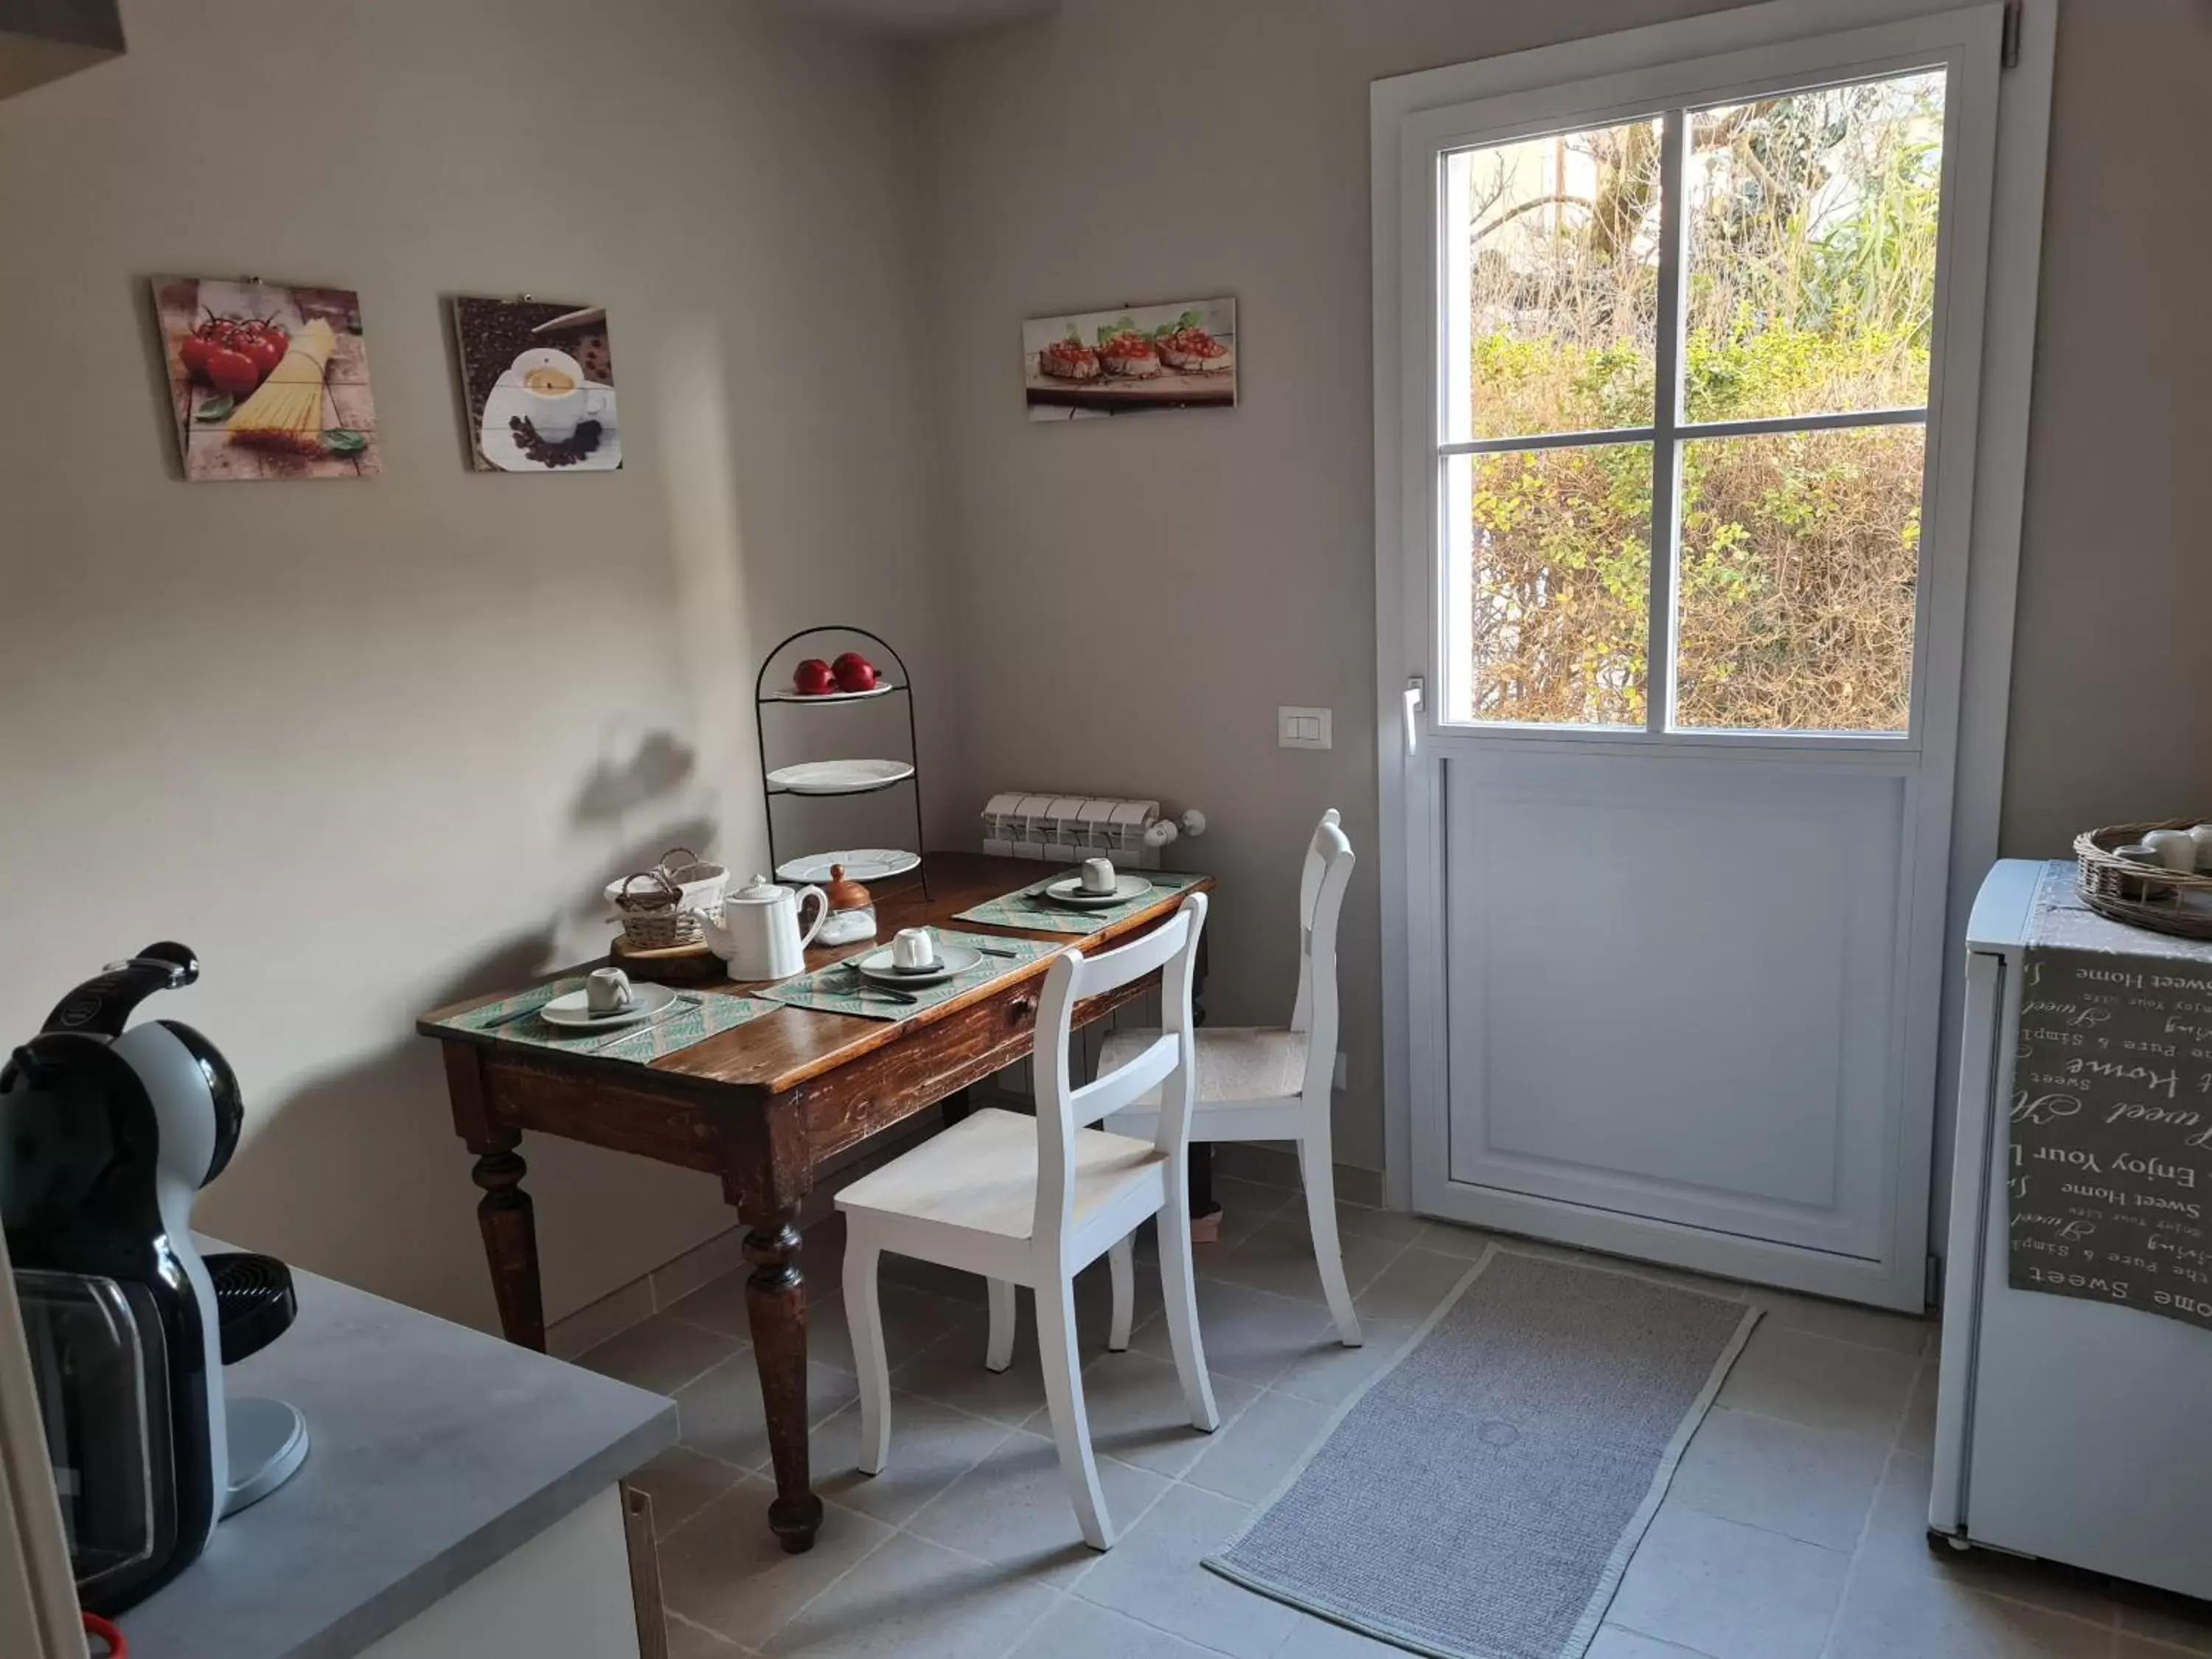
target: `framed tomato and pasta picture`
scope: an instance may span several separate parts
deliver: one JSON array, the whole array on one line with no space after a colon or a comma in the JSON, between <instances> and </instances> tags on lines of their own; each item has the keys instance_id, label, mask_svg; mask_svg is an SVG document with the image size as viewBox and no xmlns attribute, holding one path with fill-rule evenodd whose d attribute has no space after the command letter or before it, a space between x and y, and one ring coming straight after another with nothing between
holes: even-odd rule
<instances>
[{"instance_id":1,"label":"framed tomato and pasta picture","mask_svg":"<svg viewBox=\"0 0 2212 1659\"><path fill-rule=\"evenodd\" d=\"M234 278L170 276L153 277L151 287L184 475L190 481L245 481L374 477L382 471L381 455L358 295L349 289Z\"/></svg>"}]
</instances>

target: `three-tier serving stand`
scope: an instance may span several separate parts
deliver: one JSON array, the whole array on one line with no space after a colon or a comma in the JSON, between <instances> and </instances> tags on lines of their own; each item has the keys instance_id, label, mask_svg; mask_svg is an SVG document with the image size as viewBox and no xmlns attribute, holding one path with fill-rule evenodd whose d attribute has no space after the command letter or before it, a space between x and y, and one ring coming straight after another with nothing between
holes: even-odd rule
<instances>
[{"instance_id":1,"label":"three-tier serving stand","mask_svg":"<svg viewBox=\"0 0 2212 1659\"><path fill-rule=\"evenodd\" d=\"M797 794L814 798L867 794L903 786L910 788L913 807L915 863L884 872L886 878L921 866L924 895L928 894L927 868L921 859L924 830L914 701L910 675L899 653L880 636L859 627L832 625L805 629L782 640L763 660L756 678L756 723L771 866L781 875L781 863L777 853L776 807L778 798ZM904 770L895 775L840 784L818 782L796 788L771 781L775 773L789 771L790 766L770 769L765 737L766 713L771 707L844 706L889 696L904 697L909 744ZM871 690L805 695L787 684L770 691L767 680L772 666L804 640L831 635L868 641L879 648L891 669Z\"/></svg>"}]
</instances>

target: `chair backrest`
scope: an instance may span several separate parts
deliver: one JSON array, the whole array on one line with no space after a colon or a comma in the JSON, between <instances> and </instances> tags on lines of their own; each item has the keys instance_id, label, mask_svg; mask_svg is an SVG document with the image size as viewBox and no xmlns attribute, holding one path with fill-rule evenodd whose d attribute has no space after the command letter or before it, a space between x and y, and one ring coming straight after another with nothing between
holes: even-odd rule
<instances>
[{"instance_id":1,"label":"chair backrest","mask_svg":"<svg viewBox=\"0 0 2212 1659\"><path fill-rule=\"evenodd\" d=\"M1324 813L1310 841L1302 874L1299 902L1300 957L1298 988L1290 1029L1309 1034L1305 1094L1326 1100L1333 1080L1339 1023L1336 952L1338 926L1344 894L1355 862L1353 849L1341 829L1339 811L1332 807Z\"/></svg>"},{"instance_id":2,"label":"chair backrest","mask_svg":"<svg viewBox=\"0 0 2212 1659\"><path fill-rule=\"evenodd\" d=\"M1058 1249L1073 1216L1075 1134L1158 1087L1161 1104L1155 1145L1170 1158L1170 1194L1182 1192L1191 1107L1195 1097L1196 1059L1192 1002L1197 950L1207 909L1206 895L1192 892L1167 921L1133 943L1090 957L1072 949L1055 959L1046 975L1033 1036L1039 1175L1031 1237L1034 1244ZM1078 1003L1127 984L1158 969L1161 971L1162 1033L1153 1042L1126 1062L1079 1087L1071 1081L1070 1052L1073 1013Z\"/></svg>"}]
</instances>

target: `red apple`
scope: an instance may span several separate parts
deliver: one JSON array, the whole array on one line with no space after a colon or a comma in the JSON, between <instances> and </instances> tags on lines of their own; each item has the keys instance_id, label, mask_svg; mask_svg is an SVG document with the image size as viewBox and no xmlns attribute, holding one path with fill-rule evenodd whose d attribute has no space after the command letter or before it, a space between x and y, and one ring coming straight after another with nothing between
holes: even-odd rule
<instances>
[{"instance_id":1,"label":"red apple","mask_svg":"<svg viewBox=\"0 0 2212 1659\"><path fill-rule=\"evenodd\" d=\"M800 663L794 672L793 684L796 691L804 696L821 696L834 692L838 687L838 679L830 665L820 659L810 659Z\"/></svg>"},{"instance_id":2,"label":"red apple","mask_svg":"<svg viewBox=\"0 0 2212 1659\"><path fill-rule=\"evenodd\" d=\"M837 658L832 668L838 688L848 693L865 691L874 689L878 683L878 671L867 659L855 653L848 652Z\"/></svg>"}]
</instances>

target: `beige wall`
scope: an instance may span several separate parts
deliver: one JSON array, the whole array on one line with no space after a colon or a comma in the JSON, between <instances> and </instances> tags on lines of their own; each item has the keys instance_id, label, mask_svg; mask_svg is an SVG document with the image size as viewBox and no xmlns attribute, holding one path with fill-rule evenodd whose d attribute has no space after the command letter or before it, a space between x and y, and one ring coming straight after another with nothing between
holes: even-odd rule
<instances>
[{"instance_id":1,"label":"beige wall","mask_svg":"<svg viewBox=\"0 0 2212 1659\"><path fill-rule=\"evenodd\" d=\"M1380 1164L1366 131L1370 79L1713 8L1675 0L1565 0L1546 9L1402 0L1071 0L1059 19L916 50L812 33L706 0L609 12L579 0L137 3L125 60L0 105L0 1033L27 1032L75 975L160 934L198 946L209 978L172 1004L234 1054L254 1100L253 1139L207 1212L235 1237L442 1312L489 1321L465 1169L414 1012L580 951L600 936L596 885L681 830L758 862L748 653L825 614L872 623L915 648L939 843L973 844L973 810L996 787L1060 784L1205 806L1214 828L1187 856L1222 874L1211 1003L1218 1019L1276 1018L1292 988L1287 913L1306 826L1335 803L1365 856L1346 915L1344 1156ZM2191 325L2211 258L2193 158L2212 30L2191 0L2070 6L2063 21L2005 825L2007 852L2057 851L2076 825L2212 800L2212 746L2188 723L2212 578L2193 508L2212 334ZM143 276L243 269L361 287L389 465L381 483L226 488L178 483L154 374ZM610 302L635 464L611 478L480 479L462 465L441 296L527 288ZM1228 291L1242 302L1244 408L1071 428L1024 421L1011 343L1025 315ZM726 1224L710 1182L538 1140L531 1177L556 1316ZM1275 705L1334 706L1339 747L1323 755L1275 748ZM1137 94L1097 66L1133 43L1160 42ZM1103 618L1073 603L1098 573L1133 603Z\"/></svg>"},{"instance_id":2,"label":"beige wall","mask_svg":"<svg viewBox=\"0 0 2212 1659\"><path fill-rule=\"evenodd\" d=\"M2204 319L2212 243L2202 133L2212 96L2212 9L2199 0L2066 0L2060 13L2002 835L2006 855L2064 856L2079 830L2109 823L2212 811L2212 733L2204 717L2207 623L2212 621L2212 532L2208 532L2207 449L2212 447L2212 331Z\"/></svg>"},{"instance_id":3,"label":"beige wall","mask_svg":"<svg viewBox=\"0 0 2212 1659\"><path fill-rule=\"evenodd\" d=\"M1674 0L1563 0L1548 7L1455 5L1431 0L1070 0L1055 20L935 47L927 79L933 244L951 499L948 542L960 614L973 620L962 711L971 793L1032 781L1169 794L1207 807L1216 826L1192 857L1226 878L1215 914L1213 1011L1223 1019L1278 1018L1294 981L1287 927L1299 841L1322 806L1338 804L1364 859L1345 917L1350 1091L1337 1103L1340 1155L1379 1165L1382 1144L1376 893L1368 82L1374 78L1721 8ZM2212 744L2196 720L2212 584L2200 501L2212 332L2196 323L2212 257L2196 136L2212 85L2212 15L2194 0L2069 1L2061 21L2046 254L2003 836L2007 854L2063 854L2075 830L2118 818L2212 810ZM1025 316L1224 293L1238 296L1243 405L1234 416L1189 415L1076 427L1027 425L1012 365L1015 324ZM1332 704L1339 746L1324 756L1274 747L1278 703ZM1137 601L1127 618L1090 620L1075 607L1083 583L1100 574ZM1170 43L1146 55L1141 93L1097 67L1133 43ZM1096 744L1081 758L1068 750L1071 728Z\"/></svg>"},{"instance_id":4,"label":"beige wall","mask_svg":"<svg viewBox=\"0 0 2212 1659\"><path fill-rule=\"evenodd\" d=\"M19 1041L75 979L156 937L180 937L203 954L204 981L157 1009L206 1029L239 1066L252 1103L251 1142L204 1208L211 1227L317 1269L479 1324L492 1318L464 1151L450 1131L434 1045L410 1034L417 1011L598 946L600 883L674 840L704 836L743 866L762 857L750 702L751 651L824 616L875 623L941 676L915 273L909 80L890 48L766 21L723 0L664 0L618 11L582 0L195 0L189 7L138 0L125 58L0 106L0 1035ZM145 276L243 271L358 286L386 457L381 481L223 485L179 482L155 373ZM478 477L463 461L443 297L524 290L609 303L630 465L612 476ZM550 1307L556 1317L730 1224L711 1180L535 1138L529 1146ZM950 710L923 702L938 754Z\"/></svg>"},{"instance_id":5,"label":"beige wall","mask_svg":"<svg viewBox=\"0 0 2212 1659\"><path fill-rule=\"evenodd\" d=\"M963 641L962 721L969 798L1014 785L1162 796L1207 811L1208 834L1178 855L1224 878L1211 921L1210 1014L1224 1023L1286 1018L1296 985L1295 897L1302 848L1323 808L1340 806L1360 860L1341 927L1348 1090L1338 1098L1339 1158L1375 1169L1382 1164L1379 936L1376 898L1369 111L1371 79L1714 8L1668 0L1583 0L1542 8L1450 4L1427 0L1071 0L1054 20L933 47L927 77L932 263L950 505L946 540ZM1070 425L1026 422L1014 354L1024 317L1227 294L1239 300L1240 409ZM1333 707L1336 747L1325 753L1278 749L1274 711L1282 703ZM1143 52L1140 88L1099 67L1134 46ZM1096 579L1130 607L1102 613L1078 602Z\"/></svg>"}]
</instances>

